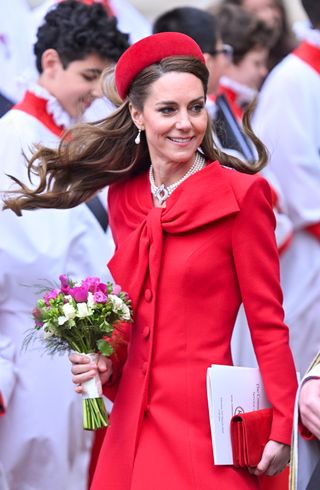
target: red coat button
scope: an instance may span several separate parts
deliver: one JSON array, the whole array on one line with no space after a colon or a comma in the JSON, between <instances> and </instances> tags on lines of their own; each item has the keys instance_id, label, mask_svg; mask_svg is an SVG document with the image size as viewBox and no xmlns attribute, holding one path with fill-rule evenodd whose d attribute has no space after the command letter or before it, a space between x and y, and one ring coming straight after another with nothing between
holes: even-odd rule
<instances>
[{"instance_id":1,"label":"red coat button","mask_svg":"<svg viewBox=\"0 0 320 490\"><path fill-rule=\"evenodd\" d=\"M142 366L142 371L144 375L147 373L147 369L148 365L147 362L144 362Z\"/></svg>"},{"instance_id":2,"label":"red coat button","mask_svg":"<svg viewBox=\"0 0 320 490\"><path fill-rule=\"evenodd\" d=\"M146 326L143 330L143 336L146 340L149 337L150 333L150 327Z\"/></svg>"},{"instance_id":3,"label":"red coat button","mask_svg":"<svg viewBox=\"0 0 320 490\"><path fill-rule=\"evenodd\" d=\"M145 300L149 302L151 301L152 297L152 291L150 289L146 289L144 293Z\"/></svg>"}]
</instances>

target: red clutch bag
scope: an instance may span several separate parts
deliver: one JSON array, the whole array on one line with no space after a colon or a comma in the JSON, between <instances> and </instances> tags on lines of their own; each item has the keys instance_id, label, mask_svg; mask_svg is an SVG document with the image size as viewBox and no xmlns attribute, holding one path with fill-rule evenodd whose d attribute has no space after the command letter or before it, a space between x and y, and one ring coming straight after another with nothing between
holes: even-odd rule
<instances>
[{"instance_id":1,"label":"red clutch bag","mask_svg":"<svg viewBox=\"0 0 320 490\"><path fill-rule=\"evenodd\" d=\"M271 429L273 412L272 408L268 408L240 414L239 414L232 417L230 425L232 448L234 465L238 467L255 467L260 462L264 448L269 439Z\"/></svg>"}]
</instances>

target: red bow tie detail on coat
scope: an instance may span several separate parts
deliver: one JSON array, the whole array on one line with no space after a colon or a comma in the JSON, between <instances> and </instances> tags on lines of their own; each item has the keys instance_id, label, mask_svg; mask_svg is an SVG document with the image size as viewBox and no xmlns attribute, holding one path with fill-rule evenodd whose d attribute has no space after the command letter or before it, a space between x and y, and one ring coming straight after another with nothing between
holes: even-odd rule
<instances>
[{"instance_id":1,"label":"red bow tie detail on coat","mask_svg":"<svg viewBox=\"0 0 320 490\"><path fill-rule=\"evenodd\" d=\"M178 234L187 233L204 226L227 215L238 212L239 207L231 185L224 175L224 171L218 162L214 162L190 177L178 187L166 202L166 208L157 208L153 206L148 177L147 173L141 174L135 178L125 183L111 185L109 192L109 205L111 221L111 227L117 230L118 234L114 236L116 244L116 253L108 265L114 279L130 294L134 307L138 302L148 269L150 274L152 288L156 292L161 265L164 234Z\"/></svg>"}]
</instances>

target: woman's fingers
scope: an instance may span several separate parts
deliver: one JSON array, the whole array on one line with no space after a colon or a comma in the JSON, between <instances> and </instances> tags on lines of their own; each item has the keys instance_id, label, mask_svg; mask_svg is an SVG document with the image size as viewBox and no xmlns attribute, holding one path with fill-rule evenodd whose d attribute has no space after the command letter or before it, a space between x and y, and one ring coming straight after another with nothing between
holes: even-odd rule
<instances>
[{"instance_id":1,"label":"woman's fingers","mask_svg":"<svg viewBox=\"0 0 320 490\"><path fill-rule=\"evenodd\" d=\"M270 440L265 446L261 460L256 468L249 468L250 473L254 474L258 476L263 474L269 476L273 476L278 474L285 468L289 461L290 455L290 446L274 441Z\"/></svg>"},{"instance_id":2,"label":"woman's fingers","mask_svg":"<svg viewBox=\"0 0 320 490\"><path fill-rule=\"evenodd\" d=\"M97 363L91 361L87 356L81 354L75 353L69 354L69 359L72 365L71 367L72 377L72 382L78 386L74 389L78 393L83 393L83 389L81 384L94 378L98 373L102 384L108 381L112 373L112 361L108 358L102 355L99 356Z\"/></svg>"},{"instance_id":3,"label":"woman's fingers","mask_svg":"<svg viewBox=\"0 0 320 490\"><path fill-rule=\"evenodd\" d=\"M72 382L77 385L81 385L82 383L91 379L96 375L98 370L97 365L93 362L86 356L77 353L73 353L69 355L69 359L72 364L71 369L72 375ZM77 386L75 390L78 393L82 393L82 386Z\"/></svg>"}]
</instances>

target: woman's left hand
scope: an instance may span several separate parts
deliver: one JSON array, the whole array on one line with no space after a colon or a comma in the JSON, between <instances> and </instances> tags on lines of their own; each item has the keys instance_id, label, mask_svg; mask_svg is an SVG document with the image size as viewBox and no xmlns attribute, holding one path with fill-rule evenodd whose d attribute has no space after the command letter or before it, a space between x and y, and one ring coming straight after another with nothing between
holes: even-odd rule
<instances>
[{"instance_id":1,"label":"woman's left hand","mask_svg":"<svg viewBox=\"0 0 320 490\"><path fill-rule=\"evenodd\" d=\"M249 472L257 476L262 475L272 476L276 475L282 471L286 467L289 462L290 458L290 446L271 440L269 440L265 447L263 452L262 457L259 463L256 467L249 468Z\"/></svg>"}]
</instances>

